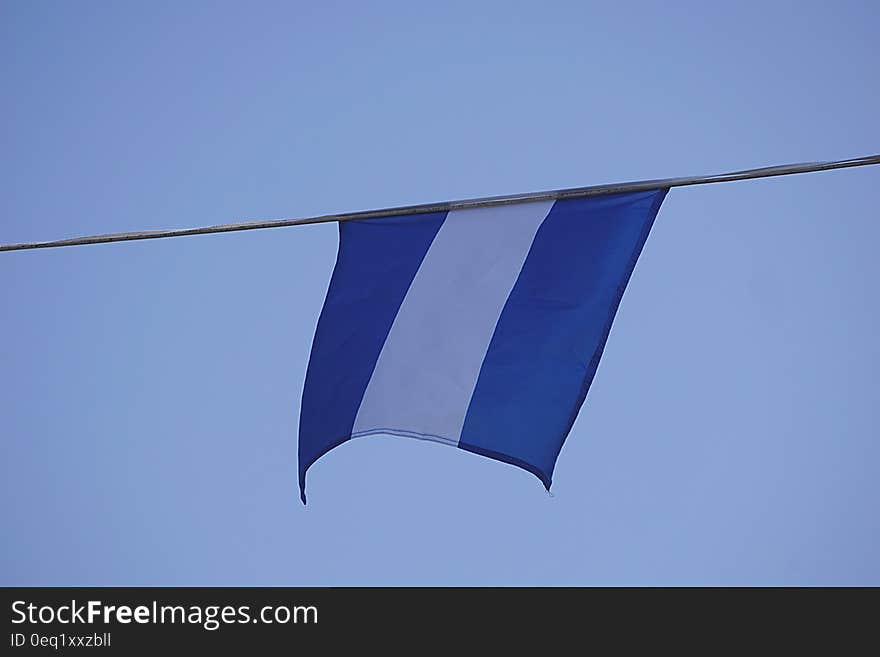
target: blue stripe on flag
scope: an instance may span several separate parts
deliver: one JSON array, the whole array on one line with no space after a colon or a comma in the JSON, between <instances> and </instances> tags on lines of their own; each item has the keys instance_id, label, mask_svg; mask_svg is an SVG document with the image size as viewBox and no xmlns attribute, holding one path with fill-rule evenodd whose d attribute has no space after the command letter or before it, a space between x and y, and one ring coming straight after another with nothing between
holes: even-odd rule
<instances>
[{"instance_id":1,"label":"blue stripe on flag","mask_svg":"<svg viewBox=\"0 0 880 657\"><path fill-rule=\"evenodd\" d=\"M613 320L624 291L667 190L659 190L557 201L536 235L532 247L500 317L480 371L459 442L460 448L522 467L537 476L549 490L557 456L583 402L596 371Z\"/></svg>"},{"instance_id":2,"label":"blue stripe on flag","mask_svg":"<svg viewBox=\"0 0 880 657\"><path fill-rule=\"evenodd\" d=\"M345 222L339 223L340 239L337 260L315 334L302 397L299 438L299 481L301 497L305 504L305 477L308 467L327 451L349 439L360 404L389 331L413 279L445 218L446 212L420 215Z\"/></svg>"}]
</instances>

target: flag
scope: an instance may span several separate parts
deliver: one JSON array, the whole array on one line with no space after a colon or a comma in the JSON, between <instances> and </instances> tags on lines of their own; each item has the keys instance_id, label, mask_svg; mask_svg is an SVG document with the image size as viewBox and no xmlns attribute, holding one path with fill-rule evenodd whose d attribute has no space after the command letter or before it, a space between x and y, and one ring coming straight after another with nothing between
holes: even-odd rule
<instances>
[{"instance_id":1,"label":"flag","mask_svg":"<svg viewBox=\"0 0 880 657\"><path fill-rule=\"evenodd\" d=\"M351 438L383 434L431 440L521 467L537 476L549 491L557 457L589 390L622 296L667 189L483 207L424 214L341 222L337 260L314 337L301 404L299 440L299 483L303 504L307 469L325 453Z\"/></svg>"}]
</instances>

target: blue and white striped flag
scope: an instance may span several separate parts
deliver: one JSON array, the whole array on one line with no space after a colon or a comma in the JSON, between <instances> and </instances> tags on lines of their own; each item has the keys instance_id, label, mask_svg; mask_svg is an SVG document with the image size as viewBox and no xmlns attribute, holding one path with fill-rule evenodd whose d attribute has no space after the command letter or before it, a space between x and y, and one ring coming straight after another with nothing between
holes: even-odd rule
<instances>
[{"instance_id":1,"label":"blue and white striped flag","mask_svg":"<svg viewBox=\"0 0 880 657\"><path fill-rule=\"evenodd\" d=\"M299 483L304 503L306 470L324 453L353 437L386 434L432 440L518 466L536 475L549 490L557 457L589 390L620 300L667 190L660 189L630 193L485 207L430 214L341 222L337 261L315 335L302 400L299 441Z\"/></svg>"}]
</instances>

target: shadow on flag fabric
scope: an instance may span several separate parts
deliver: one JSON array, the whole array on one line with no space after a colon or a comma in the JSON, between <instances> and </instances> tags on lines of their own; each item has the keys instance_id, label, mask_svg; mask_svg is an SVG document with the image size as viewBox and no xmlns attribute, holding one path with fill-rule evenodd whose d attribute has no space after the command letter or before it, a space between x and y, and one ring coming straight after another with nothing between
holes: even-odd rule
<instances>
[{"instance_id":1,"label":"shadow on flag fabric","mask_svg":"<svg viewBox=\"0 0 880 657\"><path fill-rule=\"evenodd\" d=\"M658 190L468 209L420 215L341 222L337 260L313 342L301 406L299 441L299 486L304 504L306 471L322 455L351 438L383 434L431 440L521 467L537 476L549 491L556 459L588 393L619 303L667 190Z\"/></svg>"}]
</instances>

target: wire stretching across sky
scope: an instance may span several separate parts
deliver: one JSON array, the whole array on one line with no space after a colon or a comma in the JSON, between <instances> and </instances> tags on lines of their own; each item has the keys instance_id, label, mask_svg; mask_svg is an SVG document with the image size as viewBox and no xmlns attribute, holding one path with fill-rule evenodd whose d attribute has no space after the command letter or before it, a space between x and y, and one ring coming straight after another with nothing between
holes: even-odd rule
<instances>
[{"instance_id":1,"label":"wire stretching across sky","mask_svg":"<svg viewBox=\"0 0 880 657\"><path fill-rule=\"evenodd\" d=\"M736 181L880 164L880 154L842 160L789 164L719 174L619 183L518 194L433 203L311 217L269 220L261 220L188 228L125 232L78 237L49 241L20 243L0 245L0 251L14 251L188 236L357 220L394 216L401 216L521 203L582 197L694 185Z\"/></svg>"}]
</instances>

